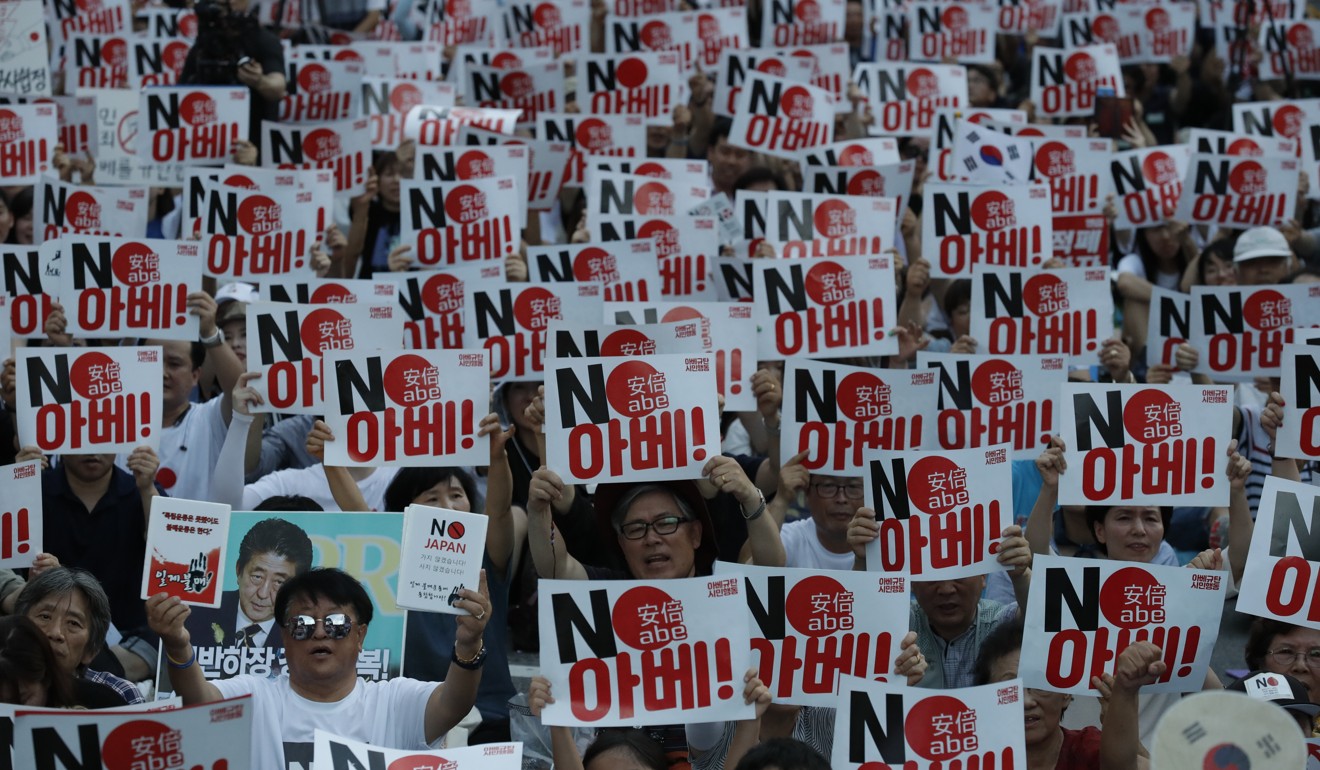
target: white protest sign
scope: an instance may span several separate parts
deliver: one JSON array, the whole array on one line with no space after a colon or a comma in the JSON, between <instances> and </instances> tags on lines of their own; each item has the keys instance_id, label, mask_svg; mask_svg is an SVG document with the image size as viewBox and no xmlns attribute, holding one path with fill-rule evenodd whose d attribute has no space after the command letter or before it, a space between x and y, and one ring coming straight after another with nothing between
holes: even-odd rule
<instances>
[{"instance_id":1,"label":"white protest sign","mask_svg":"<svg viewBox=\"0 0 1320 770\"><path fill-rule=\"evenodd\" d=\"M966 69L959 65L899 63L859 63L852 76L873 110L877 122L869 130L873 135L925 136L934 131L934 111L939 108L961 108L968 102Z\"/></svg>"},{"instance_id":2,"label":"white protest sign","mask_svg":"<svg viewBox=\"0 0 1320 770\"><path fill-rule=\"evenodd\" d=\"M1110 171L1113 181L1118 214L1113 227L1120 230L1154 226L1171 219L1182 195L1183 181L1190 163L1190 148L1184 145L1162 146L1115 153L1110 162Z\"/></svg>"},{"instance_id":3,"label":"white protest sign","mask_svg":"<svg viewBox=\"0 0 1320 770\"><path fill-rule=\"evenodd\" d=\"M101 187L69 184L49 176L41 178L35 186L33 214L34 222L34 243L39 244L66 234L107 235L134 238L144 237L146 233L148 206L147 187Z\"/></svg>"},{"instance_id":4,"label":"white protest sign","mask_svg":"<svg viewBox=\"0 0 1320 770\"><path fill-rule=\"evenodd\" d=\"M287 62L287 94L280 102L278 120L285 123L313 123L346 120L365 114L363 106L358 102L363 96L364 63L354 61L299 61L295 59Z\"/></svg>"},{"instance_id":5,"label":"white protest sign","mask_svg":"<svg viewBox=\"0 0 1320 770\"><path fill-rule=\"evenodd\" d=\"M221 165L232 156L235 142L248 139L249 101L253 96L247 87L158 86L142 89L139 101L139 122L136 156L143 161L157 164L174 163L186 164Z\"/></svg>"},{"instance_id":6,"label":"white protest sign","mask_svg":"<svg viewBox=\"0 0 1320 770\"><path fill-rule=\"evenodd\" d=\"M1284 345L1280 393L1284 400L1284 420L1278 430L1275 445L1275 457L1316 460L1320 458L1320 377L1320 344Z\"/></svg>"},{"instance_id":7,"label":"white protest sign","mask_svg":"<svg viewBox=\"0 0 1320 770\"><path fill-rule=\"evenodd\" d=\"M713 108L716 115L731 118L749 71L761 71L774 76L802 83L811 83L816 69L814 58L784 55L759 49L734 50L726 48L721 51L713 92Z\"/></svg>"},{"instance_id":8,"label":"white protest sign","mask_svg":"<svg viewBox=\"0 0 1320 770\"><path fill-rule=\"evenodd\" d=\"M1283 346L1297 341L1297 330L1320 327L1320 284L1288 284L1273 286L1243 287L1192 286L1191 343L1200 353L1195 373L1207 374L1217 381L1250 381L1256 377L1274 377L1280 375Z\"/></svg>"},{"instance_id":9,"label":"white protest sign","mask_svg":"<svg viewBox=\"0 0 1320 770\"><path fill-rule=\"evenodd\" d=\"M1164 386L1066 383L1061 390L1060 424L1068 470L1060 479L1059 499L1061 505L1228 505L1229 489L1225 473L1232 421L1231 389L1226 386L1168 385Z\"/></svg>"},{"instance_id":10,"label":"white protest sign","mask_svg":"<svg viewBox=\"0 0 1320 770\"><path fill-rule=\"evenodd\" d=\"M86 236L65 236L61 241L62 264L58 284L58 295L65 310L68 333L80 337L105 338L137 338L197 340L199 332L198 317L188 311L187 296L190 292L202 290L203 259L197 242L150 239L134 240Z\"/></svg>"},{"instance_id":11,"label":"white protest sign","mask_svg":"<svg viewBox=\"0 0 1320 770\"><path fill-rule=\"evenodd\" d=\"M51 97L51 88L46 30L41 0L15 0L0 4L0 50L6 51L6 60L0 64L0 94L22 97Z\"/></svg>"},{"instance_id":12,"label":"white protest sign","mask_svg":"<svg viewBox=\"0 0 1320 770\"><path fill-rule=\"evenodd\" d=\"M160 410L163 376L159 347L111 347L103 348L22 348L16 349L18 382L40 383L39 387L20 389L16 412L20 446L35 446L49 454L127 454L139 446L159 447L161 415Z\"/></svg>"},{"instance_id":13,"label":"white protest sign","mask_svg":"<svg viewBox=\"0 0 1320 770\"><path fill-rule=\"evenodd\" d=\"M1297 20L1272 20L1260 25L1260 50L1265 54L1261 66L1263 77L1270 79L1292 79L1303 81L1320 79L1320 51L1317 47L1317 40L1320 36L1320 21L1313 19Z\"/></svg>"},{"instance_id":14,"label":"white protest sign","mask_svg":"<svg viewBox=\"0 0 1320 770\"><path fill-rule=\"evenodd\" d=\"M1152 285L1146 344L1147 365L1160 365L1176 367L1175 357L1179 346L1190 339L1191 295Z\"/></svg>"},{"instance_id":15,"label":"white protest sign","mask_svg":"<svg viewBox=\"0 0 1320 770\"><path fill-rule=\"evenodd\" d=\"M1034 177L1049 184L1051 195L1051 209L1055 216L1071 214L1097 214L1102 212L1106 199L1113 191L1110 163L1113 143L1107 139L1045 139L1035 141Z\"/></svg>"},{"instance_id":16,"label":"white protest sign","mask_svg":"<svg viewBox=\"0 0 1320 770\"><path fill-rule=\"evenodd\" d=\"M403 216L400 241L414 246L413 256L422 267L442 267L482 260L500 260L518 251L522 225L519 206L501 207L501 201L520 202L520 197L513 176L477 178L451 182L431 182L415 179L401 181Z\"/></svg>"},{"instance_id":17,"label":"white protest sign","mask_svg":"<svg viewBox=\"0 0 1320 770\"><path fill-rule=\"evenodd\" d=\"M457 99L457 90L452 84L390 77L364 77L362 83L361 105L363 113L370 120L369 135L373 149L395 148L404 140L404 118L413 107L422 104L453 106Z\"/></svg>"},{"instance_id":18,"label":"white protest sign","mask_svg":"<svg viewBox=\"0 0 1320 770\"><path fill-rule=\"evenodd\" d=\"M582 244L530 246L527 252L529 283L567 282L598 282L604 285L603 300L608 301L647 301L660 298L661 282L654 241L647 239L618 241L604 241Z\"/></svg>"},{"instance_id":19,"label":"white protest sign","mask_svg":"<svg viewBox=\"0 0 1320 770\"><path fill-rule=\"evenodd\" d=\"M765 240L774 246L779 256L788 258L807 257L852 257L856 255L882 256L889 249L894 248L897 225L897 212L894 199L854 195L834 195L774 191L767 194L767 209L763 223Z\"/></svg>"},{"instance_id":20,"label":"white protest sign","mask_svg":"<svg viewBox=\"0 0 1320 770\"><path fill-rule=\"evenodd\" d=\"M702 346L701 319L665 323L608 326L553 321L547 333L547 357L552 360L561 358L636 357L664 354L699 355L706 352Z\"/></svg>"},{"instance_id":21,"label":"white protest sign","mask_svg":"<svg viewBox=\"0 0 1320 770\"><path fill-rule=\"evenodd\" d=\"M4 308L0 315L8 320L0 324L0 329L7 329L14 339L45 339L44 322L53 310L52 302L57 296L59 273L57 265L43 264L37 246L0 245L0 269L2 273L4 297Z\"/></svg>"},{"instance_id":22,"label":"white protest sign","mask_svg":"<svg viewBox=\"0 0 1320 770\"><path fill-rule=\"evenodd\" d=\"M1104 340L1114 334L1111 289L1107 270L1100 268L1065 268L1039 271L1029 276L1014 268L982 266L972 275L971 334L989 354L1066 355L1071 363L1089 364Z\"/></svg>"},{"instance_id":23,"label":"white protest sign","mask_svg":"<svg viewBox=\"0 0 1320 770\"><path fill-rule=\"evenodd\" d=\"M748 73L743 88L738 95L733 121L727 141L733 146L794 160L805 150L830 143L833 137L835 102L832 93L814 86L753 71Z\"/></svg>"},{"instance_id":24,"label":"white protest sign","mask_svg":"<svg viewBox=\"0 0 1320 770\"><path fill-rule=\"evenodd\" d=\"M15 186L36 184L41 176L50 172L55 143L58 139L58 118L56 106L51 104L0 105L0 176L9 184ZM4 7L0 5L0 17L4 12ZM5 71L0 67L0 77Z\"/></svg>"},{"instance_id":25,"label":"white protest sign","mask_svg":"<svg viewBox=\"0 0 1320 770\"><path fill-rule=\"evenodd\" d=\"M463 347L464 323L467 287L474 282L504 285L503 267L500 263L488 262L439 270L375 273L374 280L394 283L397 287L398 303L404 319L404 347L412 350Z\"/></svg>"},{"instance_id":26,"label":"white protest sign","mask_svg":"<svg viewBox=\"0 0 1320 770\"><path fill-rule=\"evenodd\" d=\"M599 322L602 312L601 285L597 283L551 283L535 285L498 282L466 287L464 310L464 347L471 349L485 348L490 354L490 376L492 381L525 381L542 379L547 329L551 321L557 319L586 323Z\"/></svg>"},{"instance_id":27,"label":"white protest sign","mask_svg":"<svg viewBox=\"0 0 1320 770\"><path fill-rule=\"evenodd\" d=\"M1314 588L1320 551L1315 525L1320 509L1316 486L1290 481L1274 476L1266 476L1262 491L1245 572L1239 589L1243 612L1313 629L1320 629L1320 602L1315 601Z\"/></svg>"},{"instance_id":28,"label":"white protest sign","mask_svg":"<svg viewBox=\"0 0 1320 770\"><path fill-rule=\"evenodd\" d=\"M584 180L587 155L601 155L631 157L645 154L646 140L646 119L639 115L591 115L538 113L535 123L535 135L539 140L569 144L573 149L563 184L570 187L580 187Z\"/></svg>"},{"instance_id":29,"label":"white protest sign","mask_svg":"<svg viewBox=\"0 0 1320 770\"><path fill-rule=\"evenodd\" d=\"M955 61L966 64L989 64L995 61L994 46L998 11L992 3L981 0L921 0L908 4L908 59L914 61L940 62Z\"/></svg>"},{"instance_id":30,"label":"white protest sign","mask_svg":"<svg viewBox=\"0 0 1320 770\"><path fill-rule=\"evenodd\" d=\"M485 546L488 517L483 513L462 512L449 509L414 504L405 507L402 541L400 551L397 602L400 607L428 612L457 615L472 614L454 605L461 597L457 593L461 589L478 590Z\"/></svg>"},{"instance_id":31,"label":"white protest sign","mask_svg":"<svg viewBox=\"0 0 1320 770\"><path fill-rule=\"evenodd\" d=\"M182 499L157 495L152 500L147 533L147 559L143 569L141 598L145 600L162 592L178 598L186 604L203 607L220 607L229 555L225 551L229 531L230 505Z\"/></svg>"},{"instance_id":32,"label":"white protest sign","mask_svg":"<svg viewBox=\"0 0 1320 770\"><path fill-rule=\"evenodd\" d=\"M1039 115L1051 117L1089 116L1094 113L1096 96L1101 89L1112 89L1116 96L1126 96L1118 52L1113 44L1102 44L1067 50L1037 46L1033 49L1030 88L1030 97Z\"/></svg>"},{"instance_id":33,"label":"white protest sign","mask_svg":"<svg viewBox=\"0 0 1320 770\"><path fill-rule=\"evenodd\" d=\"M523 749L521 743L495 743L421 751L378 747L341 737L332 733L317 729L315 733L314 760L310 770L352 770L356 768L380 767L445 770L521 770Z\"/></svg>"},{"instance_id":34,"label":"white protest sign","mask_svg":"<svg viewBox=\"0 0 1320 770\"><path fill-rule=\"evenodd\" d=\"M43 507L41 469L39 461L29 461L0 467L0 498L4 501L0 508L0 568L11 569L25 569L31 567L37 555L43 551Z\"/></svg>"},{"instance_id":35,"label":"white protest sign","mask_svg":"<svg viewBox=\"0 0 1320 770\"><path fill-rule=\"evenodd\" d=\"M939 277L968 277L990 266L1003 266L1020 270L1034 270L1050 259L1052 247L1052 223L1049 206L1050 190L1043 184L984 186L929 182L924 187L923 247L935 257L931 262L931 275Z\"/></svg>"},{"instance_id":36,"label":"white protest sign","mask_svg":"<svg viewBox=\"0 0 1320 770\"><path fill-rule=\"evenodd\" d=\"M528 184L530 170L531 150L525 146L512 144L468 147L441 147L421 146L416 150L414 179L436 182L453 182L494 177L509 177L513 179L514 191L520 204L520 222L527 222Z\"/></svg>"},{"instance_id":37,"label":"white protest sign","mask_svg":"<svg viewBox=\"0 0 1320 770\"><path fill-rule=\"evenodd\" d=\"M262 124L260 155L263 165L284 169L329 169L334 171L335 192L354 196L362 194L366 188L371 149L370 122L366 117L356 117L348 120L300 124L279 123L270 120Z\"/></svg>"},{"instance_id":38,"label":"white protest sign","mask_svg":"<svg viewBox=\"0 0 1320 770\"><path fill-rule=\"evenodd\" d=\"M201 182L203 204L199 226L206 259L206 275L220 278L245 279L294 273L309 274L309 250L321 231L321 199L328 191L282 188L252 191L203 178Z\"/></svg>"},{"instance_id":39,"label":"white protest sign","mask_svg":"<svg viewBox=\"0 0 1320 770\"><path fill-rule=\"evenodd\" d=\"M758 354L761 359L779 360L794 356L825 357L897 354L899 340L889 332L896 316L896 289L894 275L887 256L822 258L808 260L756 260L754 315L759 327Z\"/></svg>"},{"instance_id":40,"label":"white protest sign","mask_svg":"<svg viewBox=\"0 0 1320 770\"><path fill-rule=\"evenodd\" d=\"M258 288L258 296L262 301L301 304L355 304L391 306L397 303L398 283L378 277L371 279L308 278L286 276L264 280Z\"/></svg>"},{"instance_id":41,"label":"white protest sign","mask_svg":"<svg viewBox=\"0 0 1320 770\"><path fill-rule=\"evenodd\" d=\"M541 712L545 725L627 726L750 719L755 707L742 701L742 674L752 665L747 603L738 578L699 577L656 581L571 581L542 579L539 584L539 625L542 630L541 671L550 682L556 700Z\"/></svg>"}]
</instances>

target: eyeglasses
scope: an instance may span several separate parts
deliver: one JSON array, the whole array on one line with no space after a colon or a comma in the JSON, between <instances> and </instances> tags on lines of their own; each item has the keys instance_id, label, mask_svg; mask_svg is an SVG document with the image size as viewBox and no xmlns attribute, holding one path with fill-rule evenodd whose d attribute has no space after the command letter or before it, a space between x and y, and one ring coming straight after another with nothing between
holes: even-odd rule
<instances>
[{"instance_id":1,"label":"eyeglasses","mask_svg":"<svg viewBox=\"0 0 1320 770\"><path fill-rule=\"evenodd\" d=\"M864 498L864 489L863 485L841 484L834 482L817 482L813 486L818 495L827 498L832 498L836 496L840 490L843 490L848 499L859 500Z\"/></svg>"},{"instance_id":2,"label":"eyeglasses","mask_svg":"<svg viewBox=\"0 0 1320 770\"><path fill-rule=\"evenodd\" d=\"M1299 657L1303 657L1308 667L1314 669L1320 668L1320 648L1312 648L1303 652L1286 649L1274 650L1265 653L1281 666L1292 666Z\"/></svg>"},{"instance_id":3,"label":"eyeglasses","mask_svg":"<svg viewBox=\"0 0 1320 770\"><path fill-rule=\"evenodd\" d=\"M303 641L312 637L318 625L322 625L329 639L344 639L352 629L354 623L345 613L334 613L320 619L305 615L299 615L288 622L287 627L293 639L299 641Z\"/></svg>"},{"instance_id":4,"label":"eyeglasses","mask_svg":"<svg viewBox=\"0 0 1320 770\"><path fill-rule=\"evenodd\" d=\"M693 520L688 517L673 515L662 517L651 522L635 521L624 524L619 528L619 532L628 540L639 540L644 538L652 527L658 535L667 535L675 533L681 525Z\"/></svg>"}]
</instances>

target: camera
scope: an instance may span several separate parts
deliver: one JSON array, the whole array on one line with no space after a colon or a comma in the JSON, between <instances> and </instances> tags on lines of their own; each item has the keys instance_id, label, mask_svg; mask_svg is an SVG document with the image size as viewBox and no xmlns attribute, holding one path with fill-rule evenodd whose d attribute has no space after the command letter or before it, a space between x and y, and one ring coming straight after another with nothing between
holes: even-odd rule
<instances>
[{"instance_id":1,"label":"camera","mask_svg":"<svg viewBox=\"0 0 1320 770\"><path fill-rule=\"evenodd\" d=\"M199 24L195 45L197 52L197 83L211 85L235 85L239 83L237 69L248 57L244 55L245 38L255 33L257 29L256 19L248 14L235 13L227 0L201 0L193 7Z\"/></svg>"}]
</instances>

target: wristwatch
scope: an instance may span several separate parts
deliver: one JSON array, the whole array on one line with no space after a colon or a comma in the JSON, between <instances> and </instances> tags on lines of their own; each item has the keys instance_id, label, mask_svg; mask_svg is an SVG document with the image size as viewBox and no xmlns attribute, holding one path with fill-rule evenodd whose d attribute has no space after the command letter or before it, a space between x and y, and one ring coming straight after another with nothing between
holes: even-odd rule
<instances>
[{"instance_id":1,"label":"wristwatch","mask_svg":"<svg viewBox=\"0 0 1320 770\"><path fill-rule=\"evenodd\" d=\"M214 334L209 337L199 338L199 342L206 348L209 349L218 347L225 343L225 336L222 329L217 326Z\"/></svg>"},{"instance_id":2,"label":"wristwatch","mask_svg":"<svg viewBox=\"0 0 1320 770\"><path fill-rule=\"evenodd\" d=\"M764 513L767 507L767 504L763 493L758 489L757 491L760 498L759 506L751 513L749 515L746 511L742 511L744 519L749 522L760 518Z\"/></svg>"}]
</instances>

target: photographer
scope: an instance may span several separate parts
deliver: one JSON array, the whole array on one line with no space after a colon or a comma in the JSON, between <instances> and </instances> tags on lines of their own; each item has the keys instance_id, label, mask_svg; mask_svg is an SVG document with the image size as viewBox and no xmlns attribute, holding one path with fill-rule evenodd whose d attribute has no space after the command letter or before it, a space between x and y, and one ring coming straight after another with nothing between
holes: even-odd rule
<instances>
[{"instance_id":1,"label":"photographer","mask_svg":"<svg viewBox=\"0 0 1320 770\"><path fill-rule=\"evenodd\" d=\"M255 17L247 13L250 0L200 0L195 7L198 24L197 38L184 63L179 82L184 85L246 85L251 91L249 141L260 147L261 124L263 120L277 120L280 100L286 95L285 65L282 47L274 34L260 27Z\"/></svg>"}]
</instances>

